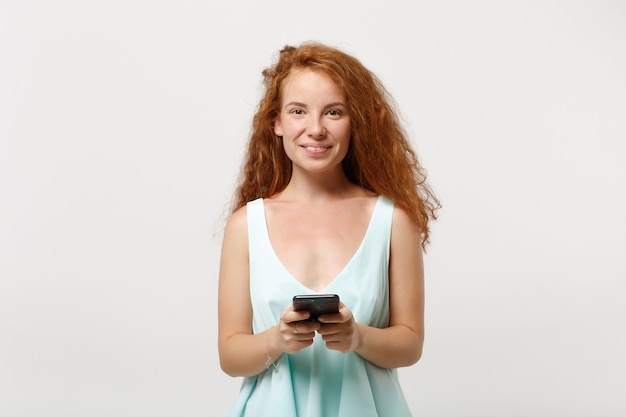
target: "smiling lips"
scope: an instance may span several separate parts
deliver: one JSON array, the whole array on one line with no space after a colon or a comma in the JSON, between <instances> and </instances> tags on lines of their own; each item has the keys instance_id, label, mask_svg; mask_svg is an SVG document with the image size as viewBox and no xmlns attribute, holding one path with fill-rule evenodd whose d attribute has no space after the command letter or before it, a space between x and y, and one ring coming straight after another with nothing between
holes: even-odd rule
<instances>
[{"instance_id":1,"label":"smiling lips","mask_svg":"<svg viewBox=\"0 0 626 417\"><path fill-rule=\"evenodd\" d=\"M314 153L322 153L331 148L331 146L313 146L301 145L301 147L305 149L307 152Z\"/></svg>"}]
</instances>

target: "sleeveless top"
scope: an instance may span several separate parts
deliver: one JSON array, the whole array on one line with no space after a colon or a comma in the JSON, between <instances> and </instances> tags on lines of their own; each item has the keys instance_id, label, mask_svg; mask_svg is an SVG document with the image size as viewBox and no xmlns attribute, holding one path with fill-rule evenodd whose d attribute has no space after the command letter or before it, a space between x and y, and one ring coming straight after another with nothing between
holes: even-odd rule
<instances>
[{"instance_id":1,"label":"sleeveless top","mask_svg":"<svg viewBox=\"0 0 626 417\"><path fill-rule=\"evenodd\" d=\"M276 363L277 368L272 367L256 376L244 378L239 395L229 417L405 417L411 415L399 383L396 369L381 368L364 359L355 352L344 353L327 349L320 335L316 334L314 344L295 354L283 353ZM387 327L389 323L389 293L388 276L390 237L394 203L379 195L365 235L358 249L344 268L327 287L319 292L339 294L340 300L352 311L355 321L379 328ZM258 199L247 204L250 277L250 295L253 308L253 333L259 333L278 323L282 312L291 304L293 295L317 293L299 282L287 271L272 248L267 227L263 199Z\"/></svg>"}]
</instances>

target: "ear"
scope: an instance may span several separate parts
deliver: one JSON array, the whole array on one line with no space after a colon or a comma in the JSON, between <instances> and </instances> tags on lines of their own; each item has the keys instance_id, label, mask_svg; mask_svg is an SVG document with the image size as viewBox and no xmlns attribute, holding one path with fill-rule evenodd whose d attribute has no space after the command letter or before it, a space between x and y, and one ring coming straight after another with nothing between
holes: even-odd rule
<instances>
[{"instance_id":1,"label":"ear","mask_svg":"<svg viewBox=\"0 0 626 417\"><path fill-rule=\"evenodd\" d=\"M278 136L283 136L282 125L279 119L276 119L274 122L274 133Z\"/></svg>"}]
</instances>

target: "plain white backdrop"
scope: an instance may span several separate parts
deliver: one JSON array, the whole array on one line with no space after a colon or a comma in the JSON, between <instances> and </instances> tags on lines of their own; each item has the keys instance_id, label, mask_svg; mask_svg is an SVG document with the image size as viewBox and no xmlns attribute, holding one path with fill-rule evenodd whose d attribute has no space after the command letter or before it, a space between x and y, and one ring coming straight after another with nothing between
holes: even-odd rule
<instances>
[{"instance_id":1,"label":"plain white backdrop","mask_svg":"<svg viewBox=\"0 0 626 417\"><path fill-rule=\"evenodd\" d=\"M380 77L396 99L409 132L443 205L426 258L427 301L425 354L417 365L399 371L405 392L415 416L613 416L626 414L626 302L626 169L623 162L626 121L626 2L614 0L461 1L415 2L351 0L330 2L113 0L104 2L0 0L0 416L225 416L242 382L220 372L217 353L216 293L221 229L237 176L252 117L261 91L261 70L272 63L280 47L308 40L323 41L353 54Z\"/></svg>"}]
</instances>

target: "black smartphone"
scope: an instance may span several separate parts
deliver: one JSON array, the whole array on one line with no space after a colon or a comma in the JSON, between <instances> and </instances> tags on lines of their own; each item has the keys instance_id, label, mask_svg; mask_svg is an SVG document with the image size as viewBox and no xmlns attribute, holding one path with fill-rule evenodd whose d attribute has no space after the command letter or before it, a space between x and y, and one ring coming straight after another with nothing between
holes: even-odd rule
<instances>
[{"instance_id":1,"label":"black smartphone","mask_svg":"<svg viewBox=\"0 0 626 417\"><path fill-rule=\"evenodd\" d=\"M295 311L306 310L310 312L310 317L306 320L316 320L319 315L339 312L339 296L336 294L313 294L309 295L297 295L293 297L293 306Z\"/></svg>"}]
</instances>

